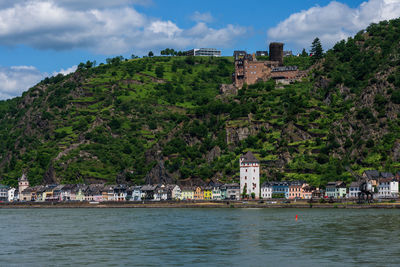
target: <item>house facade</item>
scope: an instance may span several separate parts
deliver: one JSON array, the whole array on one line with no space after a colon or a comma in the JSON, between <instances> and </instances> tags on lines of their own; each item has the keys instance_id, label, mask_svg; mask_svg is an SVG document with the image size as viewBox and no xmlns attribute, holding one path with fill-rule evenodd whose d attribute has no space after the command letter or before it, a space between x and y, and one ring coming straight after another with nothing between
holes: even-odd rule
<instances>
[{"instance_id":1,"label":"house facade","mask_svg":"<svg viewBox=\"0 0 400 267\"><path fill-rule=\"evenodd\" d=\"M240 193L241 195L240 189L240 185L236 183L232 183L234 184L227 184L223 186L226 190L225 191L225 199L232 200L239 200L240 198Z\"/></svg>"},{"instance_id":2,"label":"house facade","mask_svg":"<svg viewBox=\"0 0 400 267\"><path fill-rule=\"evenodd\" d=\"M281 181L277 182L273 182L272 187L273 185L272 192L272 197L275 198L289 198L289 183L285 181Z\"/></svg>"},{"instance_id":3,"label":"house facade","mask_svg":"<svg viewBox=\"0 0 400 267\"><path fill-rule=\"evenodd\" d=\"M361 193L360 188L360 183L358 182L352 182L349 187L348 194L348 198L353 199L358 198L360 193Z\"/></svg>"},{"instance_id":4,"label":"house facade","mask_svg":"<svg viewBox=\"0 0 400 267\"><path fill-rule=\"evenodd\" d=\"M212 196L213 198L212 194L213 188L210 186L205 186L207 187L203 187L204 200L212 200Z\"/></svg>"},{"instance_id":5,"label":"house facade","mask_svg":"<svg viewBox=\"0 0 400 267\"><path fill-rule=\"evenodd\" d=\"M378 191L378 198L384 199L385 198L398 198L399 194L399 185L398 181L393 178L383 178L379 180Z\"/></svg>"},{"instance_id":6,"label":"house facade","mask_svg":"<svg viewBox=\"0 0 400 267\"><path fill-rule=\"evenodd\" d=\"M289 183L288 190L289 188L288 195L288 199L301 199L302 197L302 191L303 183L298 181L293 182Z\"/></svg>"},{"instance_id":7,"label":"house facade","mask_svg":"<svg viewBox=\"0 0 400 267\"><path fill-rule=\"evenodd\" d=\"M264 182L261 187L261 198L266 199L270 199L272 198L272 194L273 188L272 184L268 182Z\"/></svg>"},{"instance_id":8,"label":"house facade","mask_svg":"<svg viewBox=\"0 0 400 267\"><path fill-rule=\"evenodd\" d=\"M193 187L189 186L185 186L181 188L181 200L193 200L194 198L194 191Z\"/></svg>"},{"instance_id":9,"label":"house facade","mask_svg":"<svg viewBox=\"0 0 400 267\"><path fill-rule=\"evenodd\" d=\"M204 200L204 195L202 187L198 186L196 186L194 192L194 200Z\"/></svg>"},{"instance_id":10,"label":"house facade","mask_svg":"<svg viewBox=\"0 0 400 267\"><path fill-rule=\"evenodd\" d=\"M240 191L241 195L244 191L249 197L255 196L255 199L259 199L260 195L260 164L259 160L255 157L251 151L248 151L247 153L241 156L239 160L240 172Z\"/></svg>"},{"instance_id":11,"label":"house facade","mask_svg":"<svg viewBox=\"0 0 400 267\"><path fill-rule=\"evenodd\" d=\"M346 184L344 182L340 181L335 181L337 182L329 182L326 187L326 191L325 193L327 197L332 198L345 198L347 194Z\"/></svg>"}]
</instances>

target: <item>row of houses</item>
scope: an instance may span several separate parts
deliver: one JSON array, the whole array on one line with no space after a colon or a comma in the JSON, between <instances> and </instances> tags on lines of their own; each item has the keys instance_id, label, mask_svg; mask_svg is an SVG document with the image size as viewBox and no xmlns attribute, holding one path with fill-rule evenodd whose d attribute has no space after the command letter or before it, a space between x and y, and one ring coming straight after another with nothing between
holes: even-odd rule
<instances>
[{"instance_id":1,"label":"row of houses","mask_svg":"<svg viewBox=\"0 0 400 267\"><path fill-rule=\"evenodd\" d=\"M240 199L240 185L236 183L228 184L222 184L211 182L206 186L179 186L174 184L146 185L141 186L115 185L95 184L85 185L81 184L75 185L68 184L64 185L42 185L24 188L20 193L14 188L0 185L0 201L9 201L7 202L20 201L51 202L78 201L92 201L96 202L113 201L134 201L151 200L155 201L168 200L236 200Z\"/></svg>"},{"instance_id":2,"label":"row of houses","mask_svg":"<svg viewBox=\"0 0 400 267\"><path fill-rule=\"evenodd\" d=\"M353 182L348 186L345 182L341 181L328 182L325 187L325 190L313 187L304 182L298 181L279 181L275 182L265 182L261 187L261 197L265 199L272 198L301 199L306 199L326 197L328 198L343 199L343 198L352 199L358 198L359 194L361 193L360 188L360 181ZM399 197L399 189L400 173L394 174L387 172L380 172L376 170L368 170L363 172L362 176L370 182L374 189L374 198L381 199L390 199Z\"/></svg>"}]
</instances>

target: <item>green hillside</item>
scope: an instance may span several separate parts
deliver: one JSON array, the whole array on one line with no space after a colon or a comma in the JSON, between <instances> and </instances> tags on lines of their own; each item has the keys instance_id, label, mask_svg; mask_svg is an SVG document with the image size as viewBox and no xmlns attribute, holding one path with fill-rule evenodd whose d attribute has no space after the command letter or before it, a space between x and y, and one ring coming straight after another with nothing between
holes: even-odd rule
<instances>
[{"instance_id":1,"label":"green hillside","mask_svg":"<svg viewBox=\"0 0 400 267\"><path fill-rule=\"evenodd\" d=\"M230 84L234 67L232 58L176 57L159 57L128 60L116 57L95 68L91 62L83 63L75 73L45 79L18 98L0 102L0 177L2 183L14 185L24 169L32 184L59 182L64 183L124 182L137 183L166 181L171 182L193 178L207 180L216 176L224 181L238 180L238 155L250 149L262 160L262 179L301 179L318 186L329 180L342 179L349 181L353 178L343 168L348 165L359 172L367 168L394 171L400 166L400 63L400 19L372 25L349 40L340 42L310 69L309 77L302 82L286 86L277 86L271 81L246 87L236 94L220 93L220 84ZM304 69L311 65L308 57L291 57L285 59L287 65L298 64Z\"/></svg>"}]
</instances>

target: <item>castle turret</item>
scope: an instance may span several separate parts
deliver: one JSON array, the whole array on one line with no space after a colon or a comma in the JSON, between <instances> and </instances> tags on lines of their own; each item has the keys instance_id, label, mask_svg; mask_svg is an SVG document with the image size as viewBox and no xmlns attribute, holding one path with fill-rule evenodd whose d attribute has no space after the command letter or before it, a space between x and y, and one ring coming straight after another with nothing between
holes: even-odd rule
<instances>
[{"instance_id":1,"label":"castle turret","mask_svg":"<svg viewBox=\"0 0 400 267\"><path fill-rule=\"evenodd\" d=\"M21 177L20 177L18 181L19 189L19 197L21 201L21 199L22 193L25 189L29 187L29 182L24 172Z\"/></svg>"}]
</instances>

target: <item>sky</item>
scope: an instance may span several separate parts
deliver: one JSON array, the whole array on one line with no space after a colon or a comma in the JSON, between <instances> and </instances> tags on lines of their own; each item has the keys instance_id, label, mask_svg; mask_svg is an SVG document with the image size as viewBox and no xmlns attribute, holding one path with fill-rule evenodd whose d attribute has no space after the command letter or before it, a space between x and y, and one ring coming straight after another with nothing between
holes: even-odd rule
<instances>
[{"instance_id":1,"label":"sky","mask_svg":"<svg viewBox=\"0 0 400 267\"><path fill-rule=\"evenodd\" d=\"M308 51L314 38L319 37L325 50L329 49L337 42L355 34L373 22L400 17L400 0L281 0L277 1L263 0L111 0L0 0L0 100L18 96L44 78L60 73L67 74L75 70L78 64L89 60L101 63L107 58L122 55L128 59L132 54L142 56L153 50L157 56L162 49L169 47L178 50L187 50L192 48L211 47L220 49L225 56L231 56L234 50L245 50L249 52L260 50L267 50L269 42L278 41L286 43L284 49L298 53L304 48Z\"/></svg>"}]
</instances>

